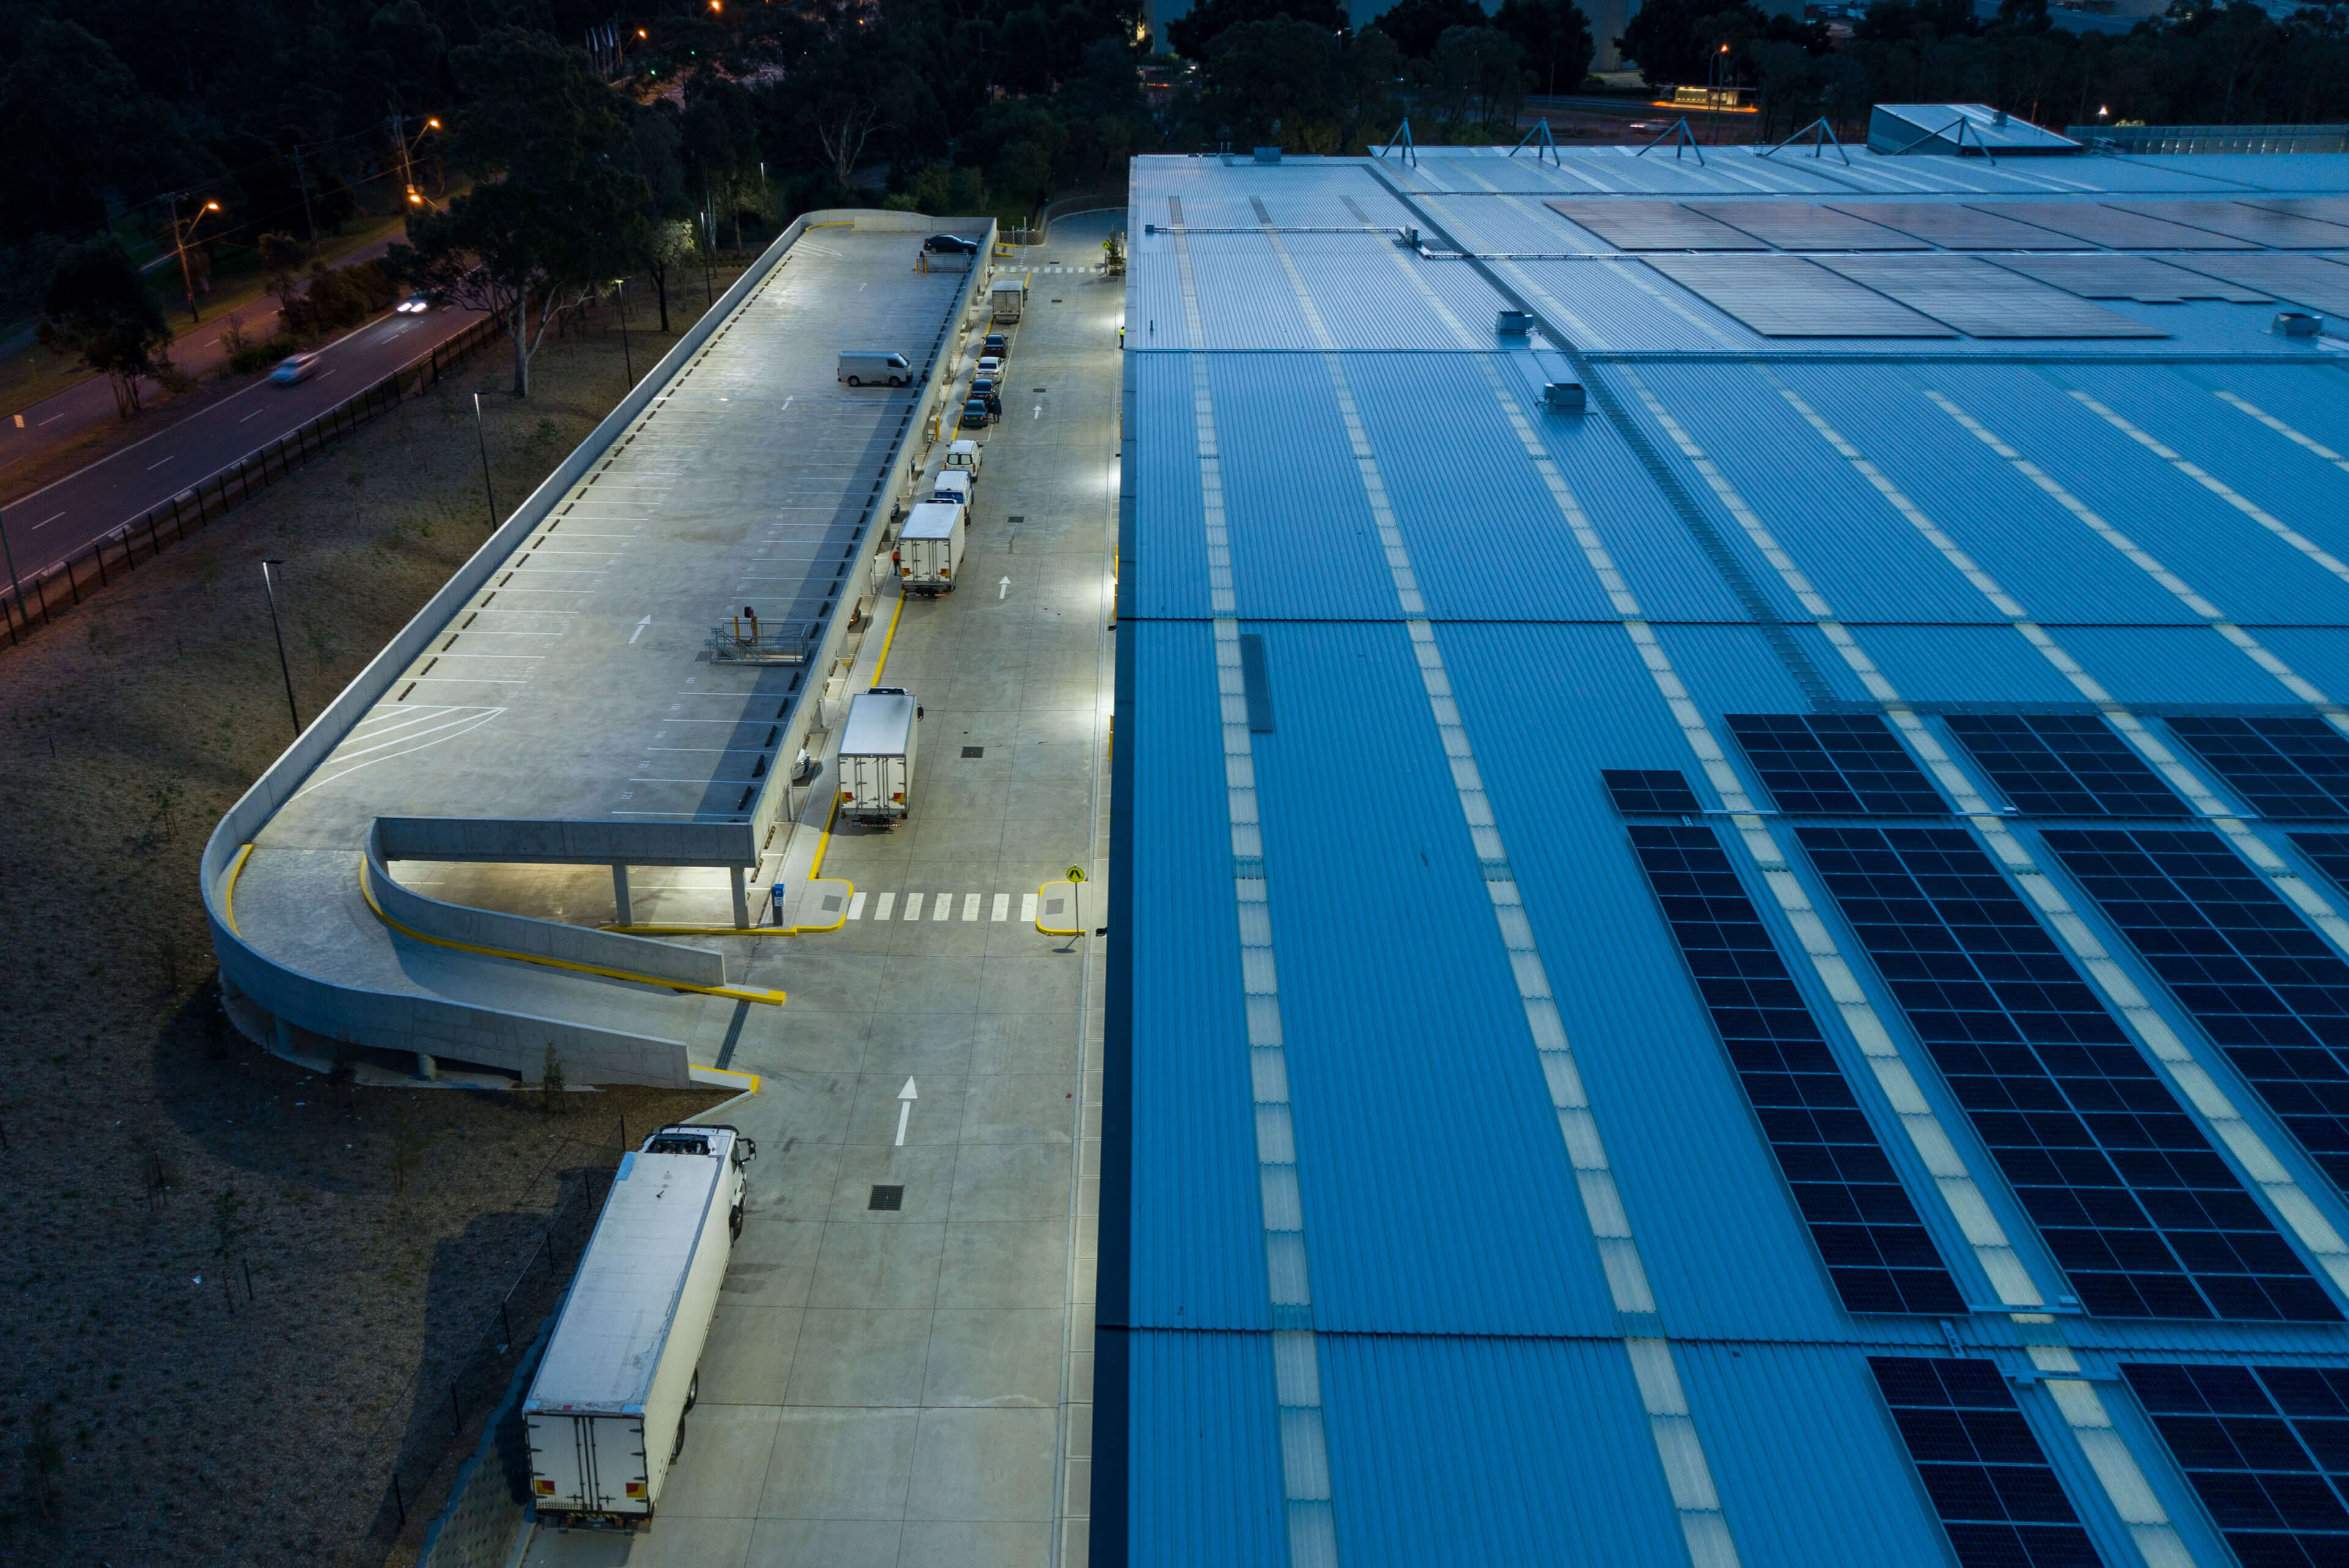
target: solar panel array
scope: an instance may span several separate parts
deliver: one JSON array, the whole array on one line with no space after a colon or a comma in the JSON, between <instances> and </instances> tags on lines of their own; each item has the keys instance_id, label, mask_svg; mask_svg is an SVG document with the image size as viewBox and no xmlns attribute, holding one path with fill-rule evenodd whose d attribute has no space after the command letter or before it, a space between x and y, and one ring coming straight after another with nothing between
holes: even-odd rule
<instances>
[{"instance_id":1,"label":"solar panel array","mask_svg":"<svg viewBox=\"0 0 2349 1568\"><path fill-rule=\"evenodd\" d=\"M2093 253L2074 255L1999 256L1994 264L2085 297L2130 299L2145 303L2178 303L2198 299L2216 299L2237 303L2262 303L2273 296L2145 256L2118 253Z\"/></svg>"},{"instance_id":2,"label":"solar panel array","mask_svg":"<svg viewBox=\"0 0 2349 1568\"><path fill-rule=\"evenodd\" d=\"M1797 836L1899 1005L2089 1313L2101 1316L2338 1322L2338 1309L1973 838L1955 827L1847 828L1798 828Z\"/></svg>"},{"instance_id":3,"label":"solar panel array","mask_svg":"<svg viewBox=\"0 0 2349 1568\"><path fill-rule=\"evenodd\" d=\"M1544 204L1619 249L1630 251L1758 251L1766 248L1752 236L1673 201L1591 201L1552 198Z\"/></svg>"},{"instance_id":4,"label":"solar panel array","mask_svg":"<svg viewBox=\"0 0 2349 1568\"><path fill-rule=\"evenodd\" d=\"M2326 876L2345 892L2349 892L2349 834L2311 833L2290 834L2292 843Z\"/></svg>"},{"instance_id":5,"label":"solar panel array","mask_svg":"<svg viewBox=\"0 0 2349 1568\"><path fill-rule=\"evenodd\" d=\"M2335 224L2349 225L2349 197L2261 197L2242 198L2242 204L2261 210Z\"/></svg>"},{"instance_id":6,"label":"solar panel array","mask_svg":"<svg viewBox=\"0 0 2349 1568\"><path fill-rule=\"evenodd\" d=\"M1792 250L1913 251L1924 249L1922 241L1819 205L1804 201L1754 201L1684 203L1690 210L1751 234L1771 245Z\"/></svg>"},{"instance_id":7,"label":"solar panel array","mask_svg":"<svg viewBox=\"0 0 2349 1568\"><path fill-rule=\"evenodd\" d=\"M2277 819L2349 818L2349 740L2323 720L2308 717L2172 717L2168 726L2260 814Z\"/></svg>"},{"instance_id":8,"label":"solar panel array","mask_svg":"<svg viewBox=\"0 0 2349 1568\"><path fill-rule=\"evenodd\" d=\"M1871 1357L1868 1363L1961 1568L2094 1568L2102 1562L1995 1364L1974 1358Z\"/></svg>"},{"instance_id":9,"label":"solar panel array","mask_svg":"<svg viewBox=\"0 0 2349 1568\"><path fill-rule=\"evenodd\" d=\"M1819 258L1821 264L1976 338L2121 338L2168 336L2163 329L2117 314L1971 255L1858 255Z\"/></svg>"},{"instance_id":10,"label":"solar panel array","mask_svg":"<svg viewBox=\"0 0 2349 1568\"><path fill-rule=\"evenodd\" d=\"M2212 831L2049 830L2045 842L2303 1147L2334 1188L2349 1195L2349 965Z\"/></svg>"},{"instance_id":11,"label":"solar panel array","mask_svg":"<svg viewBox=\"0 0 2349 1568\"><path fill-rule=\"evenodd\" d=\"M2121 1371L2243 1568L2338 1568L2349 1560L2349 1370L2320 1367L2122 1364Z\"/></svg>"},{"instance_id":12,"label":"solar panel array","mask_svg":"<svg viewBox=\"0 0 2349 1568\"><path fill-rule=\"evenodd\" d=\"M2303 253L2251 253L2221 257L2198 256L2186 259L2182 264L2251 289L2257 289L2327 315L2349 315L2349 267L2321 256Z\"/></svg>"},{"instance_id":13,"label":"solar panel array","mask_svg":"<svg viewBox=\"0 0 2349 1568\"><path fill-rule=\"evenodd\" d=\"M2187 201L2136 202L2116 205L2120 210L2180 223L2281 249L2329 249L2349 245L2349 213L2344 213L2343 222L2326 222L2235 201Z\"/></svg>"},{"instance_id":14,"label":"solar panel array","mask_svg":"<svg viewBox=\"0 0 2349 1568\"><path fill-rule=\"evenodd\" d=\"M1654 814L1695 814L1702 809L1681 771L1673 769L1651 770L1603 769L1601 779L1619 811L1628 815Z\"/></svg>"},{"instance_id":15,"label":"solar panel array","mask_svg":"<svg viewBox=\"0 0 2349 1568\"><path fill-rule=\"evenodd\" d=\"M1846 1308L1856 1313L1964 1314L1964 1302L1819 1028L1711 828L1633 825L1630 841L1750 1102Z\"/></svg>"},{"instance_id":16,"label":"solar panel array","mask_svg":"<svg viewBox=\"0 0 2349 1568\"><path fill-rule=\"evenodd\" d=\"M2163 250L2239 250L2251 248L2251 242L2205 229L2198 229L2110 206L2063 201L1972 204L1975 211L2026 223L2098 245L2118 249Z\"/></svg>"},{"instance_id":17,"label":"solar panel array","mask_svg":"<svg viewBox=\"0 0 2349 1568\"><path fill-rule=\"evenodd\" d=\"M1650 255L1642 261L1762 335L1782 337L1903 337L1944 338L1958 335L1949 327L1799 256L1773 253L1745 256Z\"/></svg>"},{"instance_id":18,"label":"solar panel array","mask_svg":"<svg viewBox=\"0 0 2349 1568\"><path fill-rule=\"evenodd\" d=\"M1833 210L1906 232L1936 246L1955 250L2077 250L2080 242L2041 227L1955 203L1906 202L1841 202L1833 204Z\"/></svg>"},{"instance_id":19,"label":"solar panel array","mask_svg":"<svg viewBox=\"0 0 2349 1568\"><path fill-rule=\"evenodd\" d=\"M2082 715L1951 715L1946 723L1998 788L2021 812L2034 816L2164 817L2188 815L2186 808L2152 770L2101 718Z\"/></svg>"},{"instance_id":20,"label":"solar panel array","mask_svg":"<svg viewBox=\"0 0 2349 1568\"><path fill-rule=\"evenodd\" d=\"M1945 815L1949 807L1878 715L1726 715L1724 720L1782 812L1823 815Z\"/></svg>"}]
</instances>

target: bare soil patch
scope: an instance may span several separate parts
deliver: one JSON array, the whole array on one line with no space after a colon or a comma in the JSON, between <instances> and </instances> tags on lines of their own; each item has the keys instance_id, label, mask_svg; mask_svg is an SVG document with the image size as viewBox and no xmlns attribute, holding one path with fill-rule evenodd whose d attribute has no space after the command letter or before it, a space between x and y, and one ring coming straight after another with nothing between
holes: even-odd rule
<instances>
[{"instance_id":1,"label":"bare soil patch","mask_svg":"<svg viewBox=\"0 0 2349 1568\"><path fill-rule=\"evenodd\" d=\"M386 1542L355 1548L376 1516L397 1448L443 1441L436 1370L474 1346L572 1173L609 1162L620 1139L714 1104L714 1093L626 1088L566 1096L570 1115L552 1115L534 1092L345 1087L260 1051L222 1021L194 866L211 826L293 735L258 562L278 556L286 645L302 716L313 717L486 537L487 516L469 390L482 386L499 503L512 507L605 415L626 387L617 320L606 310L541 354L527 402L503 396L509 366L498 350L199 535L145 563L0 661L0 1560L257 1568L385 1559ZM640 376L672 342L631 302L634 362ZM682 332L702 300L697 286L671 319Z\"/></svg>"}]
</instances>

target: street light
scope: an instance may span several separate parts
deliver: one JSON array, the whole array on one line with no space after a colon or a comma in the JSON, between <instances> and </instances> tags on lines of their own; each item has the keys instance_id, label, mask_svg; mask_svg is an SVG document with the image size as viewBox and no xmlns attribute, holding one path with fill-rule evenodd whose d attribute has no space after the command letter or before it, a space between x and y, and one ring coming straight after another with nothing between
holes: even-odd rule
<instances>
[{"instance_id":1,"label":"street light","mask_svg":"<svg viewBox=\"0 0 2349 1568\"><path fill-rule=\"evenodd\" d=\"M261 563L264 580L264 589L269 602L274 635L291 716L297 737L302 729L283 637L278 608L274 594L271 568L283 566L285 562L281 558L264 558Z\"/></svg>"},{"instance_id":2,"label":"street light","mask_svg":"<svg viewBox=\"0 0 2349 1568\"><path fill-rule=\"evenodd\" d=\"M1722 88L1716 85L1716 77L1726 66L1725 57L1730 53L1731 46L1723 42L1709 59L1707 98L1708 107L1713 116L1713 139L1716 143L1719 139Z\"/></svg>"},{"instance_id":3,"label":"street light","mask_svg":"<svg viewBox=\"0 0 2349 1568\"><path fill-rule=\"evenodd\" d=\"M626 368L627 387L632 390L635 383L625 298L625 288L626 278L615 279L616 296L624 345L624 361Z\"/></svg>"},{"instance_id":4,"label":"street light","mask_svg":"<svg viewBox=\"0 0 2349 1568\"><path fill-rule=\"evenodd\" d=\"M421 128L412 140L406 135L404 128L409 117L394 113L389 121L394 141L399 151L408 201L413 207L423 207L430 205L419 191L414 181L412 158L414 151L429 134L442 128L437 118L426 118Z\"/></svg>"},{"instance_id":5,"label":"street light","mask_svg":"<svg viewBox=\"0 0 2349 1568\"><path fill-rule=\"evenodd\" d=\"M186 242L206 215L221 211L218 201L207 201L196 213L182 223L177 213L177 201L188 193L183 191L170 193L173 242L182 270L185 295L192 321L200 322L192 284L192 277L186 252Z\"/></svg>"},{"instance_id":6,"label":"street light","mask_svg":"<svg viewBox=\"0 0 2349 1568\"><path fill-rule=\"evenodd\" d=\"M494 531L497 525L497 514L488 458L481 397L481 393L477 390L472 394L477 423L477 438L483 470L490 518L490 527Z\"/></svg>"}]
</instances>

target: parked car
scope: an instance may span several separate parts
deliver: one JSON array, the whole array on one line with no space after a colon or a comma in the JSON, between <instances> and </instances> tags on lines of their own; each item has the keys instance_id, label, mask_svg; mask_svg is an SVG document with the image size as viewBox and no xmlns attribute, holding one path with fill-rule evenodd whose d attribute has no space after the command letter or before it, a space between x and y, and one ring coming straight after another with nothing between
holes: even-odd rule
<instances>
[{"instance_id":1,"label":"parked car","mask_svg":"<svg viewBox=\"0 0 2349 1568\"><path fill-rule=\"evenodd\" d=\"M974 399L984 401L988 406L990 415L999 419L1002 412L1001 400L995 381L986 377L978 377L972 382L969 397Z\"/></svg>"},{"instance_id":2,"label":"parked car","mask_svg":"<svg viewBox=\"0 0 2349 1568\"><path fill-rule=\"evenodd\" d=\"M991 333L985 335L981 351L983 355L991 356L999 359L1008 359L1009 344L1006 334Z\"/></svg>"},{"instance_id":3,"label":"parked car","mask_svg":"<svg viewBox=\"0 0 2349 1568\"><path fill-rule=\"evenodd\" d=\"M979 241L952 234L941 233L929 236L924 242L924 250L935 253L951 253L976 254L979 249Z\"/></svg>"},{"instance_id":4,"label":"parked car","mask_svg":"<svg viewBox=\"0 0 2349 1568\"><path fill-rule=\"evenodd\" d=\"M403 298L395 307L396 312L401 314L421 314L430 311L438 302L429 291L416 291Z\"/></svg>"},{"instance_id":5,"label":"parked car","mask_svg":"<svg viewBox=\"0 0 2349 1568\"><path fill-rule=\"evenodd\" d=\"M994 417L985 399L972 398L966 401L957 423L957 428L968 429L982 428L993 422Z\"/></svg>"},{"instance_id":6,"label":"parked car","mask_svg":"<svg viewBox=\"0 0 2349 1568\"><path fill-rule=\"evenodd\" d=\"M295 354L283 360L272 372L269 378L273 384L292 386L308 378L322 369L320 354L315 352Z\"/></svg>"},{"instance_id":7,"label":"parked car","mask_svg":"<svg viewBox=\"0 0 2349 1568\"><path fill-rule=\"evenodd\" d=\"M1004 363L999 356L984 356L978 362L976 372L979 377L993 377L999 373Z\"/></svg>"}]
</instances>

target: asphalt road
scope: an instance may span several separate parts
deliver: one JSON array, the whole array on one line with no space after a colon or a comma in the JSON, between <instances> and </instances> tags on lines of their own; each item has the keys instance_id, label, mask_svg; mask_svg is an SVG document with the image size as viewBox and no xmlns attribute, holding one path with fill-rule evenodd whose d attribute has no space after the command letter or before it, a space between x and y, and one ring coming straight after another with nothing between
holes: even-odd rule
<instances>
[{"instance_id":1,"label":"asphalt road","mask_svg":"<svg viewBox=\"0 0 2349 1568\"><path fill-rule=\"evenodd\" d=\"M92 376L40 402L0 418L0 474L47 450L118 418L109 377ZM218 314L195 325L183 322L184 305L171 307L167 314L181 335L171 346L171 359L180 369L201 379L213 374L229 356L220 337L232 314L243 321L250 337L262 341L276 329L277 303L267 299L248 303L237 312ZM396 236L387 236L333 263L339 266L381 258ZM143 387L144 395L160 396L160 388L150 381Z\"/></svg>"},{"instance_id":2,"label":"asphalt road","mask_svg":"<svg viewBox=\"0 0 2349 1568\"><path fill-rule=\"evenodd\" d=\"M471 312L444 308L421 315L389 315L325 347L318 374L288 387L261 379L208 408L9 505L4 512L7 541L18 575L26 583L122 525L161 505L407 364L480 319Z\"/></svg>"}]
</instances>

